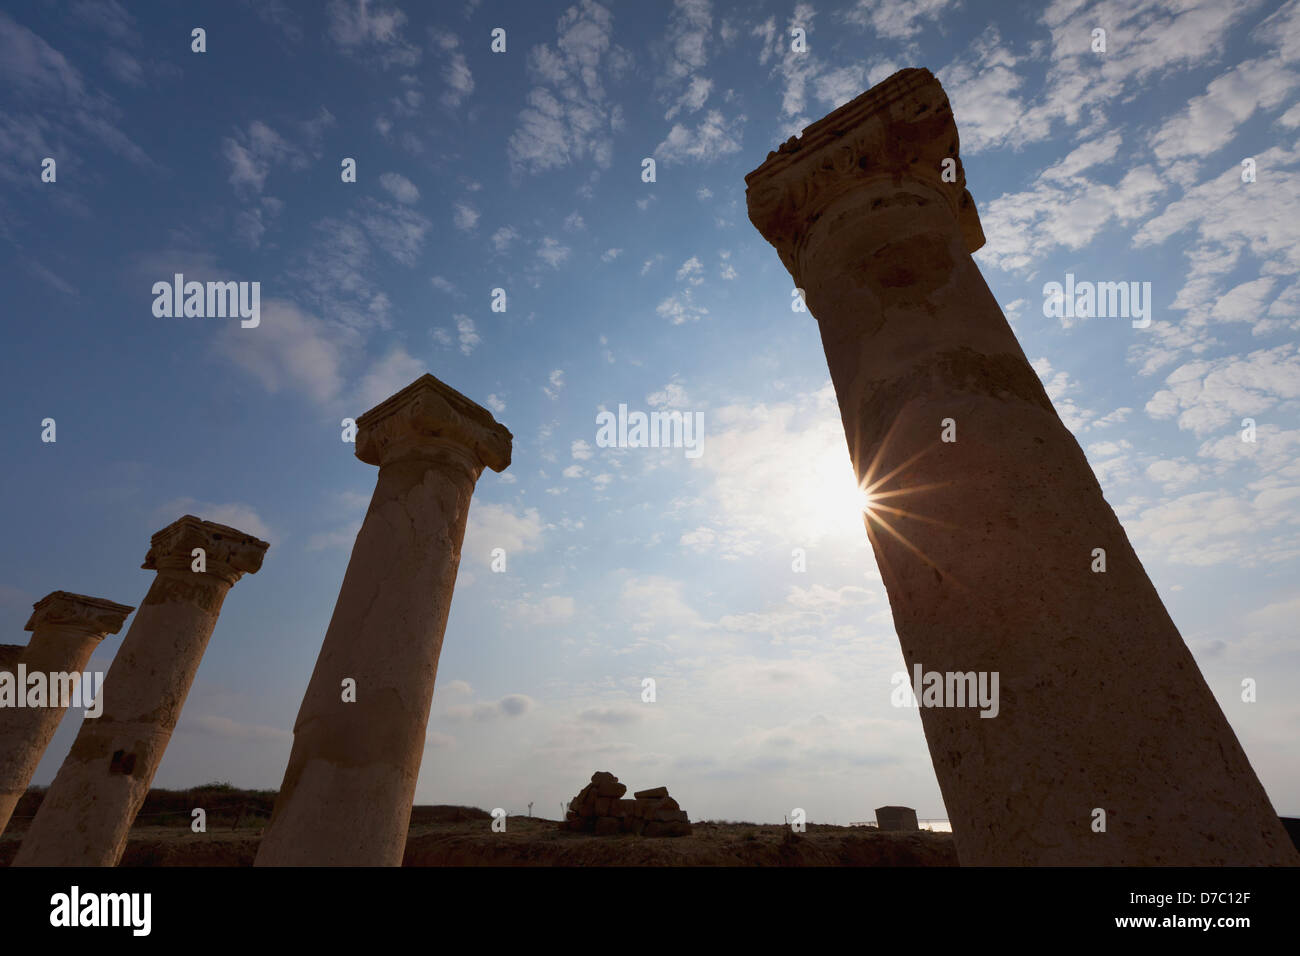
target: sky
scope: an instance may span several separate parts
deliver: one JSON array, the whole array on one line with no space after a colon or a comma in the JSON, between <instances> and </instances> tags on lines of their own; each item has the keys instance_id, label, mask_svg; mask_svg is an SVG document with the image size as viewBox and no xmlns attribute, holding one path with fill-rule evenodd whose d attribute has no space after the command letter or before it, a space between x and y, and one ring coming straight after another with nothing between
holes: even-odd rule
<instances>
[{"instance_id":1,"label":"sky","mask_svg":"<svg viewBox=\"0 0 1300 956\"><path fill-rule=\"evenodd\" d=\"M871 550L815 320L791 309L791 277L746 217L744 178L780 142L902 67L931 68L953 102L966 175L988 242L974 257L1063 419L1078 441L1278 811L1300 816L1300 654L1300 307L1300 3L1173 0L1023 4L948 0L827 2L206 2L15 2L0 12L0 397L10 414L0 488L6 532L0 552L0 641L20 644L33 601L62 589L138 606L154 575L140 568L152 533L188 512L269 540L264 566L231 590L154 786L279 787L297 715L375 479L339 427L428 371L489 409L514 435L513 464L477 483L439 668L416 800L553 815L600 769L636 790L665 784L693 818L779 822L797 806L814 822L866 822L880 805L911 805L922 819L946 817L917 711L891 706L891 676L905 667ZM261 319L155 316L153 286L180 272L187 280L259 282ZM1151 283L1151 323L1050 315L1043 286L1075 280ZM701 416L701 448L608 448L597 444L597 415L620 407ZM32 782L48 785L72 743L80 717L66 718ZM105 638L90 667L106 671L122 635Z\"/></svg>"}]
</instances>

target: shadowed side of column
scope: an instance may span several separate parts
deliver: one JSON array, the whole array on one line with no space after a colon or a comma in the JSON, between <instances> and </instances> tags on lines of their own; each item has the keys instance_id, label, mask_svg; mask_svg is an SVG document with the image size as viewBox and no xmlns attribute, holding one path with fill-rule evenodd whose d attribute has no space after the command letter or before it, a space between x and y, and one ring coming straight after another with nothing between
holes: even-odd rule
<instances>
[{"instance_id":1,"label":"shadowed side of column","mask_svg":"<svg viewBox=\"0 0 1300 956\"><path fill-rule=\"evenodd\" d=\"M947 96L928 70L903 70L806 129L747 177L750 219L780 254L817 319L857 478L868 497L865 520L909 671L998 679L997 708L922 705L921 719L962 864L1240 865L1300 863L1248 760L1131 546L1076 441L1061 421L972 258L984 239L959 156L957 130ZM1108 555L1105 574L1090 570L1097 547ZM1093 830L1098 808L1106 812L1106 830Z\"/></svg>"},{"instance_id":2,"label":"shadowed side of column","mask_svg":"<svg viewBox=\"0 0 1300 956\"><path fill-rule=\"evenodd\" d=\"M275 810L259 848L256 865L401 865L442 642L454 588L473 488L485 465L501 472L510 462L511 435L484 409L428 374L358 419L357 458L380 467L375 491L351 556L329 626L295 725L293 746Z\"/></svg>"},{"instance_id":3,"label":"shadowed side of column","mask_svg":"<svg viewBox=\"0 0 1300 956\"><path fill-rule=\"evenodd\" d=\"M70 704L62 692L69 691L80 700L78 706L89 707L92 688L83 682L83 671L97 645L108 634L116 634L134 608L109 601L58 590L37 602L25 628L34 634L15 665L22 664L22 674L42 674L48 688L46 705L0 710L0 833L5 829ZM18 680L18 689L23 689L23 680Z\"/></svg>"},{"instance_id":4,"label":"shadowed side of column","mask_svg":"<svg viewBox=\"0 0 1300 956\"><path fill-rule=\"evenodd\" d=\"M143 567L158 572L104 680L102 716L85 719L70 752L49 789L15 859L14 866L114 866L120 858L130 830L171 737L228 591L244 574L259 571L268 544L233 528L186 515L153 536Z\"/></svg>"}]
</instances>

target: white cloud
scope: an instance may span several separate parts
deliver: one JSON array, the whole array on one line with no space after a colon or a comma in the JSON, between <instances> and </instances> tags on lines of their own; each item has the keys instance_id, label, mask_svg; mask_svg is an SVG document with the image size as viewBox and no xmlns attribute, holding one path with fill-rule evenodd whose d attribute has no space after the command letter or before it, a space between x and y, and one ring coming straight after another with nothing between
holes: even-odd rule
<instances>
[{"instance_id":1,"label":"white cloud","mask_svg":"<svg viewBox=\"0 0 1300 956\"><path fill-rule=\"evenodd\" d=\"M512 226L504 226L495 231L491 238L494 247L497 252L503 252L507 250L512 242L520 237L520 234L516 228Z\"/></svg>"},{"instance_id":2,"label":"white cloud","mask_svg":"<svg viewBox=\"0 0 1300 956\"><path fill-rule=\"evenodd\" d=\"M301 153L270 126L259 120L253 120L245 131L236 130L235 136L224 138L222 144L223 154L230 166L229 182L238 189L244 189L257 193L261 192L274 163L285 162L300 164L304 161Z\"/></svg>"},{"instance_id":3,"label":"white cloud","mask_svg":"<svg viewBox=\"0 0 1300 956\"><path fill-rule=\"evenodd\" d=\"M1161 161L1211 155L1234 140L1238 127L1257 111L1277 107L1300 82L1300 76L1288 69L1276 58L1260 58L1240 63L1208 84L1205 94L1191 99L1185 110L1165 122L1152 138L1152 150Z\"/></svg>"},{"instance_id":4,"label":"white cloud","mask_svg":"<svg viewBox=\"0 0 1300 956\"><path fill-rule=\"evenodd\" d=\"M429 219L410 207L381 202L368 198L358 204L357 217L375 243L402 265L413 266L421 253L424 240L432 225Z\"/></svg>"},{"instance_id":5,"label":"white cloud","mask_svg":"<svg viewBox=\"0 0 1300 956\"><path fill-rule=\"evenodd\" d=\"M913 37L925 29L934 29L933 25L919 22L925 20L938 21L958 5L956 0L858 0L845 15L846 21L863 26L869 26L879 37L897 40Z\"/></svg>"},{"instance_id":6,"label":"white cloud","mask_svg":"<svg viewBox=\"0 0 1300 956\"><path fill-rule=\"evenodd\" d=\"M471 231L475 228L480 217L479 212L465 202L457 202L453 204L454 214L454 223L457 229L465 231Z\"/></svg>"},{"instance_id":7,"label":"white cloud","mask_svg":"<svg viewBox=\"0 0 1300 956\"><path fill-rule=\"evenodd\" d=\"M646 400L651 407L658 408L672 408L685 409L689 402L687 392L677 380L668 383L660 390L647 395Z\"/></svg>"},{"instance_id":8,"label":"white cloud","mask_svg":"<svg viewBox=\"0 0 1300 956\"><path fill-rule=\"evenodd\" d=\"M679 294L663 299L656 308L656 312L661 316L667 319L674 325L679 325L698 320L709 314L707 308L694 302L691 288L683 289Z\"/></svg>"},{"instance_id":9,"label":"white cloud","mask_svg":"<svg viewBox=\"0 0 1300 956\"><path fill-rule=\"evenodd\" d=\"M1179 428L1203 436L1217 429L1236 427L1242 417L1258 417L1282 403L1293 403L1300 398L1300 346L1284 345L1274 348L1255 351L1243 356L1231 356L1214 360L1198 360L1181 365L1165 378L1166 388L1156 393L1146 405L1147 414L1156 419L1173 418L1176 414Z\"/></svg>"},{"instance_id":10,"label":"white cloud","mask_svg":"<svg viewBox=\"0 0 1300 956\"><path fill-rule=\"evenodd\" d=\"M454 316L456 323L460 350L464 355L469 355L481 340L476 331L474 322L467 315L458 314Z\"/></svg>"},{"instance_id":11,"label":"white cloud","mask_svg":"<svg viewBox=\"0 0 1300 956\"><path fill-rule=\"evenodd\" d=\"M548 397L553 400L557 399L565 384L563 370L555 369L550 374L548 378L549 386L543 386L542 390Z\"/></svg>"},{"instance_id":12,"label":"white cloud","mask_svg":"<svg viewBox=\"0 0 1300 956\"><path fill-rule=\"evenodd\" d=\"M719 110L710 110L693 129L680 123L674 124L667 136L654 150L654 155L660 162L669 163L691 160L707 162L738 152L741 148L742 129L746 118L743 114L727 120Z\"/></svg>"},{"instance_id":13,"label":"white cloud","mask_svg":"<svg viewBox=\"0 0 1300 956\"><path fill-rule=\"evenodd\" d=\"M403 348L395 346L384 356L372 364L357 384L353 401L355 407L369 410L405 387L427 372L425 365L411 356Z\"/></svg>"},{"instance_id":14,"label":"white cloud","mask_svg":"<svg viewBox=\"0 0 1300 956\"><path fill-rule=\"evenodd\" d=\"M405 204L414 204L419 198L419 190L409 179L397 173L387 172L378 177L381 187L388 191L398 202Z\"/></svg>"},{"instance_id":15,"label":"white cloud","mask_svg":"<svg viewBox=\"0 0 1300 956\"><path fill-rule=\"evenodd\" d=\"M692 285L700 285L703 281L703 266L699 258L693 256L684 262L677 272L676 277L678 281L685 281Z\"/></svg>"},{"instance_id":16,"label":"white cloud","mask_svg":"<svg viewBox=\"0 0 1300 956\"><path fill-rule=\"evenodd\" d=\"M537 252L538 257L556 270L568 257L571 251L569 247L564 245L554 238L548 236L541 239Z\"/></svg>"},{"instance_id":17,"label":"white cloud","mask_svg":"<svg viewBox=\"0 0 1300 956\"><path fill-rule=\"evenodd\" d=\"M462 552L463 556L487 567L491 565L493 549L500 548L506 552L508 560L520 554L535 552L542 548L544 523L536 507L517 510L507 505L476 500L470 509Z\"/></svg>"},{"instance_id":18,"label":"white cloud","mask_svg":"<svg viewBox=\"0 0 1300 956\"><path fill-rule=\"evenodd\" d=\"M608 103L601 78L602 69L617 77L630 66L630 57L623 49L612 43L613 17L607 9L593 0L579 0L558 18L556 45L543 44L532 48L528 56L528 70L537 85L526 95L527 107L520 113L518 126L508 140L507 155L514 171L536 173L590 159L601 169L609 166L612 156L612 134L622 126L621 107Z\"/></svg>"},{"instance_id":19,"label":"white cloud","mask_svg":"<svg viewBox=\"0 0 1300 956\"><path fill-rule=\"evenodd\" d=\"M474 80L465 55L459 50L460 40L455 34L434 31L430 33L444 63L443 76L447 88L442 97L443 104L452 109L458 107L465 97L472 93L475 87Z\"/></svg>"},{"instance_id":20,"label":"white cloud","mask_svg":"<svg viewBox=\"0 0 1300 956\"><path fill-rule=\"evenodd\" d=\"M339 332L318 317L287 300L269 299L261 304L260 324L253 335L235 325L221 330L213 340L214 351L256 378L267 391L274 394L285 388L297 390L317 404L327 404L339 396L343 382L343 349Z\"/></svg>"},{"instance_id":21,"label":"white cloud","mask_svg":"<svg viewBox=\"0 0 1300 956\"><path fill-rule=\"evenodd\" d=\"M392 66L413 66L420 61L420 50L406 41L403 35L406 16L399 8L365 0L331 0L326 9L329 34L340 49L346 53L376 60L386 69Z\"/></svg>"}]
</instances>

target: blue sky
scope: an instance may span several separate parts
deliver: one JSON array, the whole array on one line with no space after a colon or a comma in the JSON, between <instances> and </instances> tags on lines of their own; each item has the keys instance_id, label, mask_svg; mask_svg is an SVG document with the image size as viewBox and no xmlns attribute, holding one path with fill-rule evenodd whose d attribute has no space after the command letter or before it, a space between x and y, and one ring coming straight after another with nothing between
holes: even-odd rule
<instances>
[{"instance_id":1,"label":"blue sky","mask_svg":"<svg viewBox=\"0 0 1300 956\"><path fill-rule=\"evenodd\" d=\"M599 768L638 788L666 784L693 817L778 821L795 806L815 821L865 821L884 803L945 817L917 713L890 706L891 675L903 666L884 591L854 503L852 474L815 321L790 309L791 279L746 217L743 178L781 141L901 67L929 66L948 90L988 244L975 257L1063 418L1078 439L1279 812L1300 813L1295 621L1300 614L1300 4L1251 2L859 3L302 3L15 3L0 15L0 237L2 244L0 390L12 421L0 481L7 532L0 554L0 622L16 644L33 601L59 588L138 605L152 576L139 568L151 533L188 511L270 540L265 567L233 588L155 785L279 786L298 710L376 474L340 438L340 425L428 371L487 407L515 434L512 467L479 480L442 655L417 800L554 812ZM1154 312L1147 330L1115 318L1061 320L1043 315L1043 286L1070 273L1083 280L1151 282ZM188 279L261 282L261 323L153 316L151 286L178 271ZM596 447L596 415L617 405L704 414L703 451ZM34 780L51 781L76 732L67 719ZM107 638L93 665L105 671L121 637ZM1258 681L1258 702L1240 701L1242 679ZM357 160L357 182L341 182L342 158ZM642 678L656 678L657 701L640 701ZM506 573L488 567L494 547L508 552ZM55 418L57 442L42 443L40 421ZM791 28L806 30L807 52L791 51ZM206 30L206 53L191 52L192 28ZM507 311L491 311L491 289L506 289ZM56 182L40 181L45 156L57 160ZM1090 50L1095 27L1107 30L1105 54ZM1257 442L1240 439L1245 417L1257 420ZM1242 159L1256 160L1256 182L1242 183ZM656 159L656 182L642 182L643 158ZM489 50L496 27L506 30L506 52Z\"/></svg>"}]
</instances>

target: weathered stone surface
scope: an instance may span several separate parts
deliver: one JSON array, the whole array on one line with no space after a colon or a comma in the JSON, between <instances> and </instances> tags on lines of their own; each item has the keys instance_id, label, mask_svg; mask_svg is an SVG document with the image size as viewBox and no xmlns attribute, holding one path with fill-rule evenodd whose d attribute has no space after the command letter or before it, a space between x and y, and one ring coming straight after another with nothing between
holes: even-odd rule
<instances>
[{"instance_id":1,"label":"weathered stone surface","mask_svg":"<svg viewBox=\"0 0 1300 956\"><path fill-rule=\"evenodd\" d=\"M1080 447L1062 423L972 258L984 238L960 165L957 130L946 94L928 70L903 70L811 126L746 177L750 220L777 250L818 323L859 486L877 496L866 510L867 530L888 594L908 671L999 674L1000 711L989 719L972 707L924 707L920 715L962 863L978 865L1293 865L1299 860L1248 761L1109 505ZM1106 550L1107 573L1089 570L1093 548ZM1092 832L1093 808L1107 811L1107 832ZM956 422L957 441L940 442L942 421ZM957 173L955 182L943 182L944 159Z\"/></svg>"},{"instance_id":2,"label":"weathered stone surface","mask_svg":"<svg viewBox=\"0 0 1300 956\"><path fill-rule=\"evenodd\" d=\"M689 818L685 811L665 809L657 809L653 815L653 820L660 822L680 822L684 823L689 822Z\"/></svg>"},{"instance_id":3,"label":"weathered stone surface","mask_svg":"<svg viewBox=\"0 0 1300 956\"><path fill-rule=\"evenodd\" d=\"M919 825L914 808L892 806L878 807L875 812L877 825L880 830L897 831L914 831L919 830Z\"/></svg>"},{"instance_id":4,"label":"weathered stone surface","mask_svg":"<svg viewBox=\"0 0 1300 956\"><path fill-rule=\"evenodd\" d=\"M627 791L626 785L619 783L612 774L601 772L593 775L592 783L596 788L597 796L617 799L623 797Z\"/></svg>"},{"instance_id":5,"label":"weathered stone surface","mask_svg":"<svg viewBox=\"0 0 1300 956\"><path fill-rule=\"evenodd\" d=\"M425 733L472 493L484 466L500 471L510 463L512 437L488 412L430 375L424 376L357 419L356 457L380 468L375 491L351 555L339 596L294 727L294 743L274 813L259 848L256 865L401 865L414 791L425 744ZM342 701L343 680L355 680L356 702Z\"/></svg>"},{"instance_id":6,"label":"weathered stone surface","mask_svg":"<svg viewBox=\"0 0 1300 956\"><path fill-rule=\"evenodd\" d=\"M24 645L20 645L0 644L0 671L8 671L13 672L18 660L24 649Z\"/></svg>"},{"instance_id":7,"label":"weathered stone surface","mask_svg":"<svg viewBox=\"0 0 1300 956\"><path fill-rule=\"evenodd\" d=\"M143 568L158 571L106 675L101 717L84 720L70 751L46 795L14 861L14 866L113 866L120 860L129 831L169 742L227 594L242 575L259 571L268 544L236 529L187 514L153 535ZM66 621L77 603L63 597L37 609L32 621ZM85 613L95 628L117 620L124 606L104 607L101 603ZM193 548L205 550L205 570L193 571Z\"/></svg>"},{"instance_id":8,"label":"weathered stone surface","mask_svg":"<svg viewBox=\"0 0 1300 956\"><path fill-rule=\"evenodd\" d=\"M133 608L102 599L57 590L38 601L25 629L34 632L31 640L14 662L15 674L21 662L27 674L82 674L96 646L108 634L116 634ZM4 831L18 802L24 793L64 715L66 701L50 699L46 707L0 709L0 832Z\"/></svg>"},{"instance_id":9,"label":"weathered stone surface","mask_svg":"<svg viewBox=\"0 0 1300 956\"><path fill-rule=\"evenodd\" d=\"M638 792L634 800L622 799L596 794L623 794L627 790L612 773L598 772L592 775L591 782L570 802L565 821L559 823L560 829L605 835L615 832L665 836L688 835L691 831L688 816L668 794L667 788L660 787ZM615 827L605 821L614 820Z\"/></svg>"}]
</instances>

